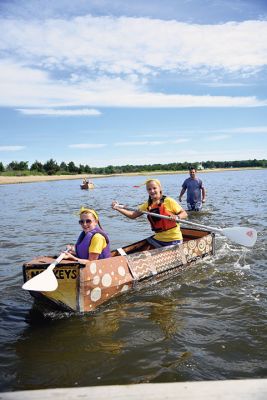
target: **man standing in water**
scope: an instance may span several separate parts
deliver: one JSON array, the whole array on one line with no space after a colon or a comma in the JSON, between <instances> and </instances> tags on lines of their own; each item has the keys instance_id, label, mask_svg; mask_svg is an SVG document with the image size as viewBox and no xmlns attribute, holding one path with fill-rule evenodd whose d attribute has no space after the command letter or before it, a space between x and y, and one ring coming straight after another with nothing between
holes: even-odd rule
<instances>
[{"instance_id":1,"label":"man standing in water","mask_svg":"<svg viewBox=\"0 0 267 400\"><path fill-rule=\"evenodd\" d=\"M196 175L196 170L194 167L190 167L189 171L190 177L186 179L183 183L181 191L179 197L179 203L180 201L181 203L183 194L187 191L187 205L188 211L200 211L202 207L202 203L206 202L205 201L206 193L201 179L199 179Z\"/></svg>"}]
</instances>

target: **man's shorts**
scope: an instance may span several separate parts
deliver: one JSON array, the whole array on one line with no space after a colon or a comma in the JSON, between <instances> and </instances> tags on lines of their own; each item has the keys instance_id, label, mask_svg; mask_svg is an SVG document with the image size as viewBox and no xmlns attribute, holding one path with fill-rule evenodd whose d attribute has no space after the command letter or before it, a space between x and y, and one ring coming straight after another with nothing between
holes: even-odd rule
<instances>
[{"instance_id":1,"label":"man's shorts","mask_svg":"<svg viewBox=\"0 0 267 400\"><path fill-rule=\"evenodd\" d=\"M190 211L200 211L202 208L202 202L197 202L195 203L187 203L187 210Z\"/></svg>"}]
</instances>

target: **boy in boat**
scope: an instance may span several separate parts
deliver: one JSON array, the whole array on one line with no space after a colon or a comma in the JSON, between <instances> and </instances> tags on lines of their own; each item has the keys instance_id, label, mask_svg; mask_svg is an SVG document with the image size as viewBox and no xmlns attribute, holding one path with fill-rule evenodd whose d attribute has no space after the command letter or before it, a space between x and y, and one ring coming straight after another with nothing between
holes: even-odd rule
<instances>
[{"instance_id":1,"label":"boy in boat","mask_svg":"<svg viewBox=\"0 0 267 400\"><path fill-rule=\"evenodd\" d=\"M196 175L196 170L194 167L190 167L189 171L190 177L188 178L183 182L181 191L179 197L179 203L180 201L181 203L183 194L187 191L187 205L188 211L200 211L202 207L202 203L206 202L205 201L206 193L201 179L199 179Z\"/></svg>"},{"instance_id":2,"label":"boy in boat","mask_svg":"<svg viewBox=\"0 0 267 400\"><path fill-rule=\"evenodd\" d=\"M112 208L118 211L129 218L134 219L139 217L142 215L142 211L146 211L155 213L166 216L170 216L172 220L161 219L156 217L152 217L148 215L148 221L150 222L151 228L155 233L150 239L152 244L156 247L167 246L181 244L183 240L179 224L176 220L177 216L182 219L188 217L186 212L173 198L162 195L162 189L160 181L156 179L150 179L146 181L146 188L149 196L146 202L139 206L139 211L131 211L118 207L118 201L112 201Z\"/></svg>"}]
</instances>

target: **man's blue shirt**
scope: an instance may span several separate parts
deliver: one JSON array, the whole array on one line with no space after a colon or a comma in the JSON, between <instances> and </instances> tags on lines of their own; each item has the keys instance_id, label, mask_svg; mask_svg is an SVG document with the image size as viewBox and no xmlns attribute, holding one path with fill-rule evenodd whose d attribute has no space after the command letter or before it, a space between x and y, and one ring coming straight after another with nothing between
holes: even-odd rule
<instances>
[{"instance_id":1,"label":"man's blue shirt","mask_svg":"<svg viewBox=\"0 0 267 400\"><path fill-rule=\"evenodd\" d=\"M193 179L190 177L184 181L184 182L182 186L185 189L187 189L187 202L191 204L198 203L196 202L201 202L201 195L202 183L201 179L197 178Z\"/></svg>"}]
</instances>

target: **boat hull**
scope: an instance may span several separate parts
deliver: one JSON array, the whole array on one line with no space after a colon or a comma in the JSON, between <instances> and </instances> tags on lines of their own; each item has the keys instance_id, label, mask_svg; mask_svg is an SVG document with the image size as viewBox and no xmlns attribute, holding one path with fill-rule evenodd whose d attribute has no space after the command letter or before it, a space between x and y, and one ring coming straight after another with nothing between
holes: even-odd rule
<instances>
[{"instance_id":1,"label":"boat hull","mask_svg":"<svg viewBox=\"0 0 267 400\"><path fill-rule=\"evenodd\" d=\"M111 257L107 259L93 261L89 261L86 265L82 265L76 262L67 260L63 260L54 270L55 275L58 281L58 289L52 292L29 292L34 297L40 299L44 299L60 309L66 309L81 312L89 312L94 310L114 297L131 290L136 282L151 278L164 273L177 271L177 268L186 267L190 266L197 260L214 254L215 244L214 234L209 232L191 229L183 229L184 243L179 245L157 248L153 248L146 239L132 244L123 248L126 255L120 255L119 250L114 250ZM25 282L37 274L45 270L55 259L52 257L39 257L23 265L24 282Z\"/></svg>"},{"instance_id":2,"label":"boat hull","mask_svg":"<svg viewBox=\"0 0 267 400\"><path fill-rule=\"evenodd\" d=\"M80 185L80 188L84 190L93 189L94 189L94 184L90 183L88 184L84 184Z\"/></svg>"}]
</instances>

